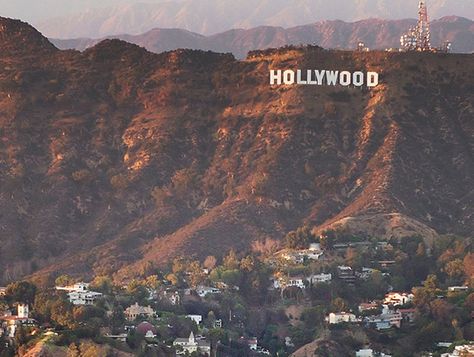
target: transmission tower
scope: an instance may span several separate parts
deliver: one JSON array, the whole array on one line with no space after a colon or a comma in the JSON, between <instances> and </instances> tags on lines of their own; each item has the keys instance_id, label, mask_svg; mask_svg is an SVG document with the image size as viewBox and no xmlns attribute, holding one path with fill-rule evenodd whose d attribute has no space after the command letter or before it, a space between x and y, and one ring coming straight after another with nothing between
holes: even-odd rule
<instances>
[{"instance_id":1,"label":"transmission tower","mask_svg":"<svg viewBox=\"0 0 474 357\"><path fill-rule=\"evenodd\" d=\"M428 14L427 6L424 0L420 0L419 5L418 18L418 22L416 27L410 29L406 34L402 35L400 40L402 49L409 51L432 51L431 42L430 24Z\"/></svg>"}]
</instances>

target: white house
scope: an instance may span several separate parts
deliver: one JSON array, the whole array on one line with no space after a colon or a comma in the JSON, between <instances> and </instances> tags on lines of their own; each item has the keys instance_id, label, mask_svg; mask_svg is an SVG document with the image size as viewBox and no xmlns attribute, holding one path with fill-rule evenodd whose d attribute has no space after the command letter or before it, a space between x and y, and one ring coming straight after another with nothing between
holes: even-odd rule
<instances>
[{"instance_id":1,"label":"white house","mask_svg":"<svg viewBox=\"0 0 474 357\"><path fill-rule=\"evenodd\" d=\"M196 290L196 293L202 298L206 297L208 295L218 294L221 293L220 289L212 287L199 286Z\"/></svg>"},{"instance_id":2,"label":"white house","mask_svg":"<svg viewBox=\"0 0 474 357\"><path fill-rule=\"evenodd\" d=\"M56 289L62 291L67 291L70 302L76 305L93 305L98 298L102 297L102 293L92 291L88 291L90 284L82 282L80 282L70 286L62 287L56 286Z\"/></svg>"},{"instance_id":3,"label":"white house","mask_svg":"<svg viewBox=\"0 0 474 357\"><path fill-rule=\"evenodd\" d=\"M0 321L2 321L0 328L2 325L7 335L7 336L13 338L15 335L16 331L20 326L33 327L37 325L37 321L29 317L29 309L28 305L24 304L18 304L17 309L17 315L9 315L0 317Z\"/></svg>"},{"instance_id":4,"label":"white house","mask_svg":"<svg viewBox=\"0 0 474 357\"><path fill-rule=\"evenodd\" d=\"M193 332L191 332L189 338L178 338L173 342L173 346L175 346L176 350L176 355L192 354L192 353L196 352L202 355L210 356L211 350L210 343L202 340L196 340L194 336Z\"/></svg>"},{"instance_id":5,"label":"white house","mask_svg":"<svg viewBox=\"0 0 474 357\"><path fill-rule=\"evenodd\" d=\"M450 286L449 288L448 286L448 291L451 292L465 292L469 290L469 287L467 286Z\"/></svg>"},{"instance_id":6,"label":"white house","mask_svg":"<svg viewBox=\"0 0 474 357\"><path fill-rule=\"evenodd\" d=\"M414 297L414 294L410 293L402 292L404 293L396 292L391 292L387 294L386 293L384 300L384 304L389 305L397 306L404 305L413 301Z\"/></svg>"},{"instance_id":7,"label":"white house","mask_svg":"<svg viewBox=\"0 0 474 357\"><path fill-rule=\"evenodd\" d=\"M359 322L359 321L355 315L351 313L341 312L337 313L330 313L327 318L326 316L326 321L330 324L348 323L353 322Z\"/></svg>"},{"instance_id":8,"label":"white house","mask_svg":"<svg viewBox=\"0 0 474 357\"><path fill-rule=\"evenodd\" d=\"M322 283L331 282L332 278L332 274L326 274L322 273L320 274L315 274L308 277L307 279L310 284L315 284Z\"/></svg>"},{"instance_id":9,"label":"white house","mask_svg":"<svg viewBox=\"0 0 474 357\"><path fill-rule=\"evenodd\" d=\"M134 303L136 304L132 305L125 310L124 313L126 317L129 321L133 321L134 320L138 317L140 316L145 317L152 318L156 316L156 312L149 306L146 307L142 306L141 307L138 303Z\"/></svg>"},{"instance_id":10,"label":"white house","mask_svg":"<svg viewBox=\"0 0 474 357\"><path fill-rule=\"evenodd\" d=\"M384 305L383 310L381 315L375 316L370 316L365 318L364 321L367 326L375 327L378 330L384 330L393 327L401 328L401 323L403 319L402 313L398 311L393 311L389 309L387 305Z\"/></svg>"},{"instance_id":11,"label":"white house","mask_svg":"<svg viewBox=\"0 0 474 357\"><path fill-rule=\"evenodd\" d=\"M95 292L91 291L73 291L67 294L71 303L75 305L93 305L101 296L102 298L102 293Z\"/></svg>"},{"instance_id":12,"label":"white house","mask_svg":"<svg viewBox=\"0 0 474 357\"><path fill-rule=\"evenodd\" d=\"M356 357L390 357L392 356L383 353L375 352L374 350L370 349L361 349L358 351L356 351Z\"/></svg>"},{"instance_id":13,"label":"white house","mask_svg":"<svg viewBox=\"0 0 474 357\"><path fill-rule=\"evenodd\" d=\"M186 315L186 318L190 319L196 323L198 325L200 325L203 319L202 315Z\"/></svg>"},{"instance_id":14,"label":"white house","mask_svg":"<svg viewBox=\"0 0 474 357\"><path fill-rule=\"evenodd\" d=\"M304 280L306 280L302 277L296 277L294 278L290 278L287 283L286 286L289 287L297 287L301 289L305 289L306 286L305 285Z\"/></svg>"},{"instance_id":15,"label":"white house","mask_svg":"<svg viewBox=\"0 0 474 357\"><path fill-rule=\"evenodd\" d=\"M69 286L64 287L58 286L56 286L57 291L58 290L72 292L84 292L88 291L90 284L88 283L83 282L79 282Z\"/></svg>"}]
</instances>

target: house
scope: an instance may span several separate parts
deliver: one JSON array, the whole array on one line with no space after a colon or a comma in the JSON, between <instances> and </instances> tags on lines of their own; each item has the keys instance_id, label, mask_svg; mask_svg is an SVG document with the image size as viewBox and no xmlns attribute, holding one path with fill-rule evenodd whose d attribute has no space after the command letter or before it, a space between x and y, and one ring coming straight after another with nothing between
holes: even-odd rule
<instances>
[{"instance_id":1,"label":"house","mask_svg":"<svg viewBox=\"0 0 474 357\"><path fill-rule=\"evenodd\" d=\"M383 353L377 352L371 349L361 349L358 351L356 351L356 357L390 357L392 356Z\"/></svg>"},{"instance_id":2,"label":"house","mask_svg":"<svg viewBox=\"0 0 474 357\"><path fill-rule=\"evenodd\" d=\"M462 345L454 347L454 352L450 353L441 354L441 357L452 357L469 356L473 356L474 354L474 345L472 342L469 344Z\"/></svg>"},{"instance_id":3,"label":"house","mask_svg":"<svg viewBox=\"0 0 474 357\"><path fill-rule=\"evenodd\" d=\"M156 316L156 312L149 306L145 307L141 306L137 303L135 303L135 304L127 308L124 312L125 315L128 321L133 321L138 317L143 317L152 318Z\"/></svg>"},{"instance_id":4,"label":"house","mask_svg":"<svg viewBox=\"0 0 474 357\"><path fill-rule=\"evenodd\" d=\"M448 287L448 291L451 292L465 292L469 290L469 287L467 286L450 286L452 287Z\"/></svg>"},{"instance_id":5,"label":"house","mask_svg":"<svg viewBox=\"0 0 474 357\"><path fill-rule=\"evenodd\" d=\"M331 282L332 278L332 274L326 274L323 273L319 274L314 274L308 277L307 280L310 284L315 284Z\"/></svg>"},{"instance_id":6,"label":"house","mask_svg":"<svg viewBox=\"0 0 474 357\"><path fill-rule=\"evenodd\" d=\"M212 287L198 286L200 287L196 288L196 293L202 298L206 297L207 295L220 294L221 292L221 290L217 288Z\"/></svg>"},{"instance_id":7,"label":"house","mask_svg":"<svg viewBox=\"0 0 474 357\"><path fill-rule=\"evenodd\" d=\"M403 293L397 292L391 292L385 295L384 304L389 305L398 306L407 304L413 301L414 296L412 293L408 293L404 292Z\"/></svg>"},{"instance_id":8,"label":"house","mask_svg":"<svg viewBox=\"0 0 474 357\"><path fill-rule=\"evenodd\" d=\"M146 337L144 338L152 338L156 337L157 330L156 329L152 324L146 321L145 321L141 323L136 327L136 331L140 334L144 336Z\"/></svg>"},{"instance_id":9,"label":"house","mask_svg":"<svg viewBox=\"0 0 474 357\"><path fill-rule=\"evenodd\" d=\"M359 304L358 308L359 312L363 312L373 310L378 309L379 305L376 301L368 303L363 303Z\"/></svg>"},{"instance_id":10,"label":"house","mask_svg":"<svg viewBox=\"0 0 474 357\"><path fill-rule=\"evenodd\" d=\"M13 338L15 335L17 329L22 326L25 327L33 327L37 326L37 321L29 317L29 306L25 304L18 304L17 309L17 315L9 315L0 317L0 321L2 321L2 325L3 329L8 337Z\"/></svg>"},{"instance_id":11,"label":"house","mask_svg":"<svg viewBox=\"0 0 474 357\"><path fill-rule=\"evenodd\" d=\"M338 274L338 278L345 282L345 283L352 284L354 283L356 278L354 272L352 268L348 266L338 266L337 268Z\"/></svg>"},{"instance_id":12,"label":"house","mask_svg":"<svg viewBox=\"0 0 474 357\"><path fill-rule=\"evenodd\" d=\"M340 313L331 313L326 317L326 321L330 324L348 323L353 322L359 322L359 321L354 314L350 313L342 312L338 312Z\"/></svg>"},{"instance_id":13,"label":"house","mask_svg":"<svg viewBox=\"0 0 474 357\"><path fill-rule=\"evenodd\" d=\"M221 328L223 327L223 323L222 319L216 319L214 322L213 327L216 328Z\"/></svg>"},{"instance_id":14,"label":"house","mask_svg":"<svg viewBox=\"0 0 474 357\"><path fill-rule=\"evenodd\" d=\"M105 334L104 337L108 338L125 343L128 335L125 333L121 333L123 334L115 334L117 335L109 334Z\"/></svg>"},{"instance_id":15,"label":"house","mask_svg":"<svg viewBox=\"0 0 474 357\"><path fill-rule=\"evenodd\" d=\"M359 278L363 280L367 280L371 278L372 274L376 272L378 270L374 269L365 267L363 267L360 272L357 272L356 275Z\"/></svg>"},{"instance_id":16,"label":"house","mask_svg":"<svg viewBox=\"0 0 474 357\"><path fill-rule=\"evenodd\" d=\"M91 291L74 291L67 294L71 303L75 305L93 305L101 296L102 298L102 293L95 292Z\"/></svg>"},{"instance_id":17,"label":"house","mask_svg":"<svg viewBox=\"0 0 474 357\"><path fill-rule=\"evenodd\" d=\"M190 319L196 323L198 325L200 325L203 319L202 315L186 315L186 318Z\"/></svg>"},{"instance_id":18,"label":"house","mask_svg":"<svg viewBox=\"0 0 474 357\"><path fill-rule=\"evenodd\" d=\"M178 338L173 342L173 346L175 346L176 350L176 355L182 355L195 353L195 352L199 354L204 355L210 356L211 351L211 347L209 343L203 340L196 340L194 336L193 332L191 332L189 338Z\"/></svg>"},{"instance_id":19,"label":"house","mask_svg":"<svg viewBox=\"0 0 474 357\"><path fill-rule=\"evenodd\" d=\"M384 304L383 310L381 314L376 316L370 316L365 318L364 321L367 326L376 328L378 330L384 330L393 327L401 328L402 314L399 312L390 310L388 306Z\"/></svg>"},{"instance_id":20,"label":"house","mask_svg":"<svg viewBox=\"0 0 474 357\"><path fill-rule=\"evenodd\" d=\"M255 337L253 337L247 340L247 344L250 350L256 351L258 347L258 339Z\"/></svg>"},{"instance_id":21,"label":"house","mask_svg":"<svg viewBox=\"0 0 474 357\"><path fill-rule=\"evenodd\" d=\"M88 291L90 284L88 283L83 282L79 282L69 286L64 287L58 286L56 286L56 290L71 292L84 292Z\"/></svg>"},{"instance_id":22,"label":"house","mask_svg":"<svg viewBox=\"0 0 474 357\"><path fill-rule=\"evenodd\" d=\"M416 312L417 310L413 308L409 309L398 309L397 311L401 313L402 314L402 318L404 322L412 322L415 320L416 316Z\"/></svg>"},{"instance_id":23,"label":"house","mask_svg":"<svg viewBox=\"0 0 474 357\"><path fill-rule=\"evenodd\" d=\"M181 296L178 291L177 291L169 289L167 290L165 290L161 295L161 299L162 299L168 302L172 305L175 306L181 304Z\"/></svg>"},{"instance_id":24,"label":"house","mask_svg":"<svg viewBox=\"0 0 474 357\"><path fill-rule=\"evenodd\" d=\"M293 277L295 278L290 278L287 282L286 287L296 287L301 289L305 289L305 286L306 288L304 281L306 280L302 277Z\"/></svg>"},{"instance_id":25,"label":"house","mask_svg":"<svg viewBox=\"0 0 474 357\"><path fill-rule=\"evenodd\" d=\"M69 298L69 301L75 305L93 305L98 298L102 297L102 293L92 291L88 291L90 284L81 282L75 284L71 286L62 287L56 286L56 290L62 291L66 291Z\"/></svg>"}]
</instances>

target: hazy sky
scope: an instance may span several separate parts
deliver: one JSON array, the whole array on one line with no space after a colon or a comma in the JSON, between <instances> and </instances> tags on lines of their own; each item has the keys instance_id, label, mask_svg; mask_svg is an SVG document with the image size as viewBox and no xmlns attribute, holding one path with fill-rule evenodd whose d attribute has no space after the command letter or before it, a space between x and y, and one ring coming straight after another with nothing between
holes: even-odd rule
<instances>
[{"instance_id":1,"label":"hazy sky","mask_svg":"<svg viewBox=\"0 0 474 357\"><path fill-rule=\"evenodd\" d=\"M145 3L175 2L181 0L0 0L0 16L16 18L30 22L36 22L52 18L75 13L82 12L89 9L98 8L102 8L116 5L138 3Z\"/></svg>"}]
</instances>

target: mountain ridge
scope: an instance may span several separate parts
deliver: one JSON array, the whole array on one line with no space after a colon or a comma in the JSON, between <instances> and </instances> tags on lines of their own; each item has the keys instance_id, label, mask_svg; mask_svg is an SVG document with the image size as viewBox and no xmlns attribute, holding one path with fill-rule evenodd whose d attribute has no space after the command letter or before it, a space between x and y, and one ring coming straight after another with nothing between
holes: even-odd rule
<instances>
[{"instance_id":1,"label":"mountain ridge","mask_svg":"<svg viewBox=\"0 0 474 357\"><path fill-rule=\"evenodd\" d=\"M417 22L411 19L386 21L378 19L369 19L351 23L347 23L339 20L331 21L324 21L312 24L285 29L281 27L262 26L248 30L236 29L210 36L206 36L180 29L154 29L141 35L120 35L112 37L131 42L146 48L150 51L158 53L181 48L208 50L219 52L231 52L238 58L244 58L249 51L266 48L300 44L315 44L327 48L353 49L357 47L358 42L362 41L371 49L399 48L399 37ZM432 41L434 46L438 46L449 39L453 44L453 51L461 53L472 53L474 49L474 22L465 18L453 16L449 16L432 22ZM92 39L63 40L51 39L58 48L83 50L101 41Z\"/></svg>"},{"instance_id":2,"label":"mountain ridge","mask_svg":"<svg viewBox=\"0 0 474 357\"><path fill-rule=\"evenodd\" d=\"M367 18L402 19L416 16L418 9L418 1L412 0L387 1L383 0L335 0L330 2L323 0L301 0L297 1L279 0L260 0L257 6L253 0L242 0L238 2L229 0L189 0L185 1L156 4L145 3L126 5L103 9L95 9L72 16L55 19L50 19L46 22L34 24L49 37L63 38L86 37L94 38L127 33L136 35L157 27L164 28L181 28L194 32L210 35L226 31L233 28L243 28L247 29L259 26L276 26L293 27L327 19L332 20L356 21ZM467 1L448 2L444 0L429 0L428 5L430 18L434 19L455 14L474 19L474 3Z\"/></svg>"}]
</instances>

